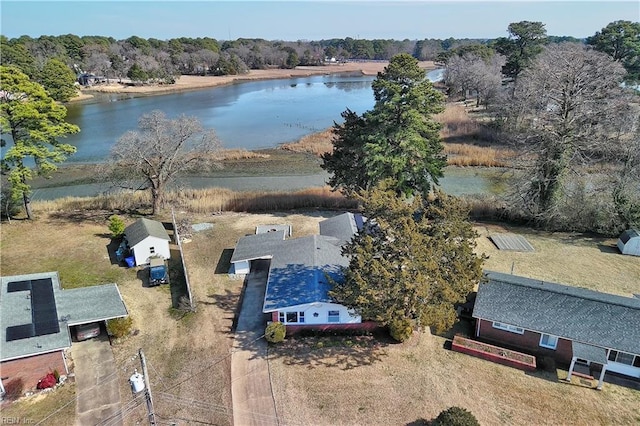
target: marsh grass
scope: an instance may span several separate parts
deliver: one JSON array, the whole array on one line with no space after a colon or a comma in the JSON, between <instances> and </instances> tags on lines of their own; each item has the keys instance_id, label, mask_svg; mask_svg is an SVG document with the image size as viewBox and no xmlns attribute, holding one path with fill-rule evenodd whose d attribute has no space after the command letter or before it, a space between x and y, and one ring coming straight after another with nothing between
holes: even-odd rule
<instances>
[{"instance_id":1,"label":"marsh grass","mask_svg":"<svg viewBox=\"0 0 640 426\"><path fill-rule=\"evenodd\" d=\"M164 201L164 209L172 208L194 214L208 214L218 212L252 212L277 211L314 208L325 209L352 209L358 207L355 202L347 198L340 192L332 191L329 186L318 188L310 188L294 192L269 192L265 191L237 192L223 188L185 189L167 192ZM40 201L33 201L34 210L43 213L51 213L61 211L68 211L86 212L90 211L119 212L133 214L144 214L151 206L151 200L148 191L140 191L90 197L67 197L54 200Z\"/></svg>"},{"instance_id":2,"label":"marsh grass","mask_svg":"<svg viewBox=\"0 0 640 426\"><path fill-rule=\"evenodd\" d=\"M445 152L448 158L448 165L462 166L504 167L509 165L510 161L515 155L515 151L499 146L488 146L494 145L497 139L496 132L483 123L480 116L473 118L462 104L447 104L445 111L435 116L435 119L443 125L441 136L444 142ZM279 147L283 150L300 153L310 153L319 157L332 151L333 128L329 128L324 131L305 136L296 142L284 144Z\"/></svg>"}]
</instances>

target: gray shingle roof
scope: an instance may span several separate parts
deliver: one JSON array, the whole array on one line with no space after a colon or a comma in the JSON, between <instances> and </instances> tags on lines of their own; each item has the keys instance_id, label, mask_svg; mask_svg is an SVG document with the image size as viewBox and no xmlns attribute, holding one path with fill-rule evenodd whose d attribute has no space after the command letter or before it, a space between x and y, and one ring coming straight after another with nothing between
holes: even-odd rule
<instances>
[{"instance_id":1,"label":"gray shingle roof","mask_svg":"<svg viewBox=\"0 0 640 426\"><path fill-rule=\"evenodd\" d=\"M350 241L353 236L362 228L363 219L361 214L345 213L325 220L319 223L320 235L328 236L336 238L341 246Z\"/></svg>"},{"instance_id":2,"label":"gray shingle roof","mask_svg":"<svg viewBox=\"0 0 640 426\"><path fill-rule=\"evenodd\" d=\"M527 278L494 272L486 272L488 281L480 284L474 308L473 316L477 318L511 324L528 330L555 335L563 338L588 344L636 354L640 354L640 299L631 298Z\"/></svg>"},{"instance_id":3,"label":"gray shingle roof","mask_svg":"<svg viewBox=\"0 0 640 426\"><path fill-rule=\"evenodd\" d=\"M145 218L141 218L125 228L125 234L130 247L133 247L146 238L151 236L169 241L170 239L167 232L161 222L156 221Z\"/></svg>"},{"instance_id":4,"label":"gray shingle roof","mask_svg":"<svg viewBox=\"0 0 640 426\"><path fill-rule=\"evenodd\" d=\"M110 284L66 290L61 289L58 275L55 271L35 274L1 277L0 304L0 327L1 331L0 357L2 361L63 349L71 346L71 339L68 326L119 317L126 316L127 311L116 284ZM58 332L15 340L7 341L7 327L17 326L32 323L31 301L27 291L8 292L8 286L10 282L40 279L50 279L53 285L54 300L60 326Z\"/></svg>"},{"instance_id":5,"label":"gray shingle roof","mask_svg":"<svg viewBox=\"0 0 640 426\"><path fill-rule=\"evenodd\" d=\"M277 247L284 241L285 235L285 231L283 230L278 231L249 235L240 238L237 243L230 261L232 263L263 258L268 258L272 256L274 251L277 251Z\"/></svg>"}]
</instances>

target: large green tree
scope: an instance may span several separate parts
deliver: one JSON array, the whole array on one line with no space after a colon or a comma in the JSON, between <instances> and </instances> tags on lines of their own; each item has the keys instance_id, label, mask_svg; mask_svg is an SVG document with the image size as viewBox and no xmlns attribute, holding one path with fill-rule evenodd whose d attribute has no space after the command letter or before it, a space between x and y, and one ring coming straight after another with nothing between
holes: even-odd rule
<instances>
[{"instance_id":1,"label":"large green tree","mask_svg":"<svg viewBox=\"0 0 640 426\"><path fill-rule=\"evenodd\" d=\"M506 62L503 68L503 72L506 76L516 80L525 68L526 69L533 60L541 51L547 39L545 26L542 22L521 21L509 24L508 29L509 36L500 38L495 41L495 46L496 51L506 57Z\"/></svg>"},{"instance_id":2,"label":"large green tree","mask_svg":"<svg viewBox=\"0 0 640 426\"><path fill-rule=\"evenodd\" d=\"M468 211L458 200L437 190L433 199L427 200L418 195L410 199L395 194L393 182L385 181L370 190L361 192L357 198L363 203L363 213L368 219L363 230L344 248L344 254L350 258L350 266L346 269L344 282L335 283L331 295L339 302L354 309L365 319L377 321L384 325L407 324L414 328L432 326L438 333L452 326L456 318L454 304L463 301L482 277L482 258L477 256L474 252L476 234L467 219Z\"/></svg>"},{"instance_id":3,"label":"large green tree","mask_svg":"<svg viewBox=\"0 0 640 426\"><path fill-rule=\"evenodd\" d=\"M375 101L373 109L364 113L361 117L348 110L343 115L344 123L334 125L333 152L324 155L322 167L332 174L329 184L334 188L354 192L372 187L381 181L391 177L396 184L395 189L398 194L425 194L429 192L432 183L437 183L446 162L439 132L441 126L433 119L433 115L444 110L444 97L426 78L425 70L419 67L417 60L408 54L400 54L393 57L386 68L377 77L372 84Z\"/></svg>"},{"instance_id":4,"label":"large green tree","mask_svg":"<svg viewBox=\"0 0 640 426\"><path fill-rule=\"evenodd\" d=\"M603 29L587 39L587 43L592 46L597 50L609 54L614 60L619 62L623 65L627 72L626 81L640 81L640 22L635 22L620 20L609 24Z\"/></svg>"},{"instance_id":5,"label":"large green tree","mask_svg":"<svg viewBox=\"0 0 640 426\"><path fill-rule=\"evenodd\" d=\"M47 175L56 170L58 165L77 150L73 145L60 143L59 138L80 131L78 127L65 121L67 109L54 101L40 84L33 82L17 68L0 66L0 127L2 135L9 135L11 140L2 160L2 172L7 174L13 197L21 197L28 219L33 218L30 202L31 188L29 182L35 175Z\"/></svg>"},{"instance_id":6,"label":"large green tree","mask_svg":"<svg viewBox=\"0 0 640 426\"><path fill-rule=\"evenodd\" d=\"M68 101L78 93L75 85L76 81L76 75L65 63L57 59L50 59L45 64L40 74L39 81L53 99L57 101L64 102Z\"/></svg>"}]
</instances>

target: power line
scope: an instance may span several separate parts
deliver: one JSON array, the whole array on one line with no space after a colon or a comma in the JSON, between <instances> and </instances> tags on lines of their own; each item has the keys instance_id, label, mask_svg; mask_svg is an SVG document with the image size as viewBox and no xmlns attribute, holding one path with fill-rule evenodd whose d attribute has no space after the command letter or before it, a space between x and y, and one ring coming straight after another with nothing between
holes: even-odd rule
<instances>
[{"instance_id":1,"label":"power line","mask_svg":"<svg viewBox=\"0 0 640 426\"><path fill-rule=\"evenodd\" d=\"M59 412L66 407L77 400L78 397L88 391L86 390L75 394L74 398L70 400L62 406L54 411L50 412L47 416L34 425L37 426L43 423L43 422ZM106 383L109 378L118 374L117 368L114 372L106 376L97 384ZM138 355L134 355L133 357L129 359L123 368L123 371L129 363L133 361Z\"/></svg>"}]
</instances>

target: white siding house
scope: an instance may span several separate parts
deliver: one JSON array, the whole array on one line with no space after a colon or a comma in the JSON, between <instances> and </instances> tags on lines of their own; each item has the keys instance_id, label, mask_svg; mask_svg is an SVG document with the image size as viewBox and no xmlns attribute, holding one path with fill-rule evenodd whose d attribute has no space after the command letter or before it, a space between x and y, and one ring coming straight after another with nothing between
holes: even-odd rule
<instances>
[{"instance_id":1,"label":"white siding house","mask_svg":"<svg viewBox=\"0 0 640 426\"><path fill-rule=\"evenodd\" d=\"M357 324L362 322L361 317L344 306L336 303L327 303L318 302L290 307L274 311L275 313L271 318L288 325L320 325L343 324Z\"/></svg>"},{"instance_id":2,"label":"white siding house","mask_svg":"<svg viewBox=\"0 0 640 426\"><path fill-rule=\"evenodd\" d=\"M170 238L167 232L161 222L150 220L142 217L125 229L125 236L135 259L136 265L145 265L149 263L151 257L159 257L166 259L170 259L170 250L169 246Z\"/></svg>"},{"instance_id":3,"label":"white siding house","mask_svg":"<svg viewBox=\"0 0 640 426\"><path fill-rule=\"evenodd\" d=\"M342 246L358 232L363 223L362 216L346 213L320 222L320 235L316 235L287 239L291 229L270 229L266 232L242 237L238 242L231 259L232 273L239 274L249 272L254 261L268 260L268 273L262 313L270 314L272 321L279 321L292 328L319 326L318 329L371 327L371 323L363 324L361 317L347 307L337 303L328 295L334 281L343 280L343 269L349 265L349 260L342 255Z\"/></svg>"}]
</instances>

